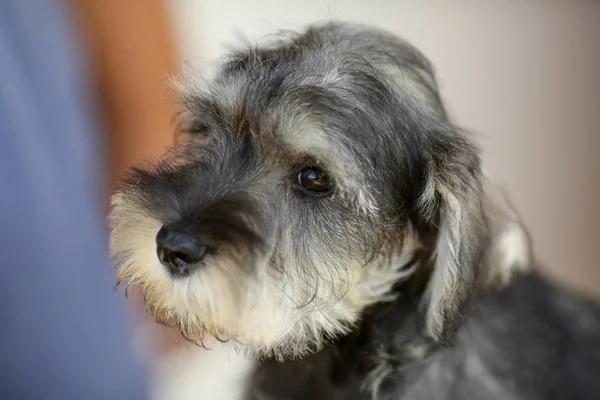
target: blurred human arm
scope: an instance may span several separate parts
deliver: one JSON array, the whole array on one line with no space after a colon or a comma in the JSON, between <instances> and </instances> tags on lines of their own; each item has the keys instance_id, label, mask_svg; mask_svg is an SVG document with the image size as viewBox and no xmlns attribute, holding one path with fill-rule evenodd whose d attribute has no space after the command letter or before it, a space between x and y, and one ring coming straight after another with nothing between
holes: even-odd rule
<instances>
[{"instance_id":1,"label":"blurred human arm","mask_svg":"<svg viewBox=\"0 0 600 400\"><path fill-rule=\"evenodd\" d=\"M115 189L123 175L130 167L144 160L159 157L172 142L174 128L173 121L177 105L176 92L168 85L168 77L178 73L177 53L169 24L165 1L160 0L71 0L85 34L94 66L104 114L108 127L111 160L110 165L111 189Z\"/></svg>"},{"instance_id":2,"label":"blurred human arm","mask_svg":"<svg viewBox=\"0 0 600 400\"><path fill-rule=\"evenodd\" d=\"M110 186L111 192L118 188L120 180L130 167L143 161L158 158L173 141L177 108L177 92L168 84L168 78L179 73L178 53L173 32L168 17L167 3L163 0L71 0L90 48L88 52L92 58L98 92L99 91L104 120L108 127L108 138L110 162L106 164L109 169ZM180 343L179 335L170 330L159 329L157 333L160 347L166 350ZM142 298L134 295L131 299L139 314L143 313Z\"/></svg>"}]
</instances>

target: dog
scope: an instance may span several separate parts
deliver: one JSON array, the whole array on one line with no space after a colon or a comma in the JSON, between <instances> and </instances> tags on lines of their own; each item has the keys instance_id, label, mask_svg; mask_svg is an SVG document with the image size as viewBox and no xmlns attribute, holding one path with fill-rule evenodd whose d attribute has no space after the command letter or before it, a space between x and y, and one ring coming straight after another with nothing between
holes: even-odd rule
<instances>
[{"instance_id":1,"label":"dog","mask_svg":"<svg viewBox=\"0 0 600 400\"><path fill-rule=\"evenodd\" d=\"M233 51L223 60L211 81L192 78L177 83L182 93L182 113L175 146L159 161L133 169L121 190L114 194L110 216L111 252L118 270L118 282L142 290L148 312L160 323L177 328L187 340L202 345L206 333L232 345L257 363L245 379L245 399L591 399L600 397L600 312L595 304L553 285L539 274L528 231L506 195L483 172L478 148L470 134L453 123L445 110L432 65L420 51L397 36L372 26L333 21L311 25L299 33L281 33L260 44Z\"/></svg>"}]
</instances>

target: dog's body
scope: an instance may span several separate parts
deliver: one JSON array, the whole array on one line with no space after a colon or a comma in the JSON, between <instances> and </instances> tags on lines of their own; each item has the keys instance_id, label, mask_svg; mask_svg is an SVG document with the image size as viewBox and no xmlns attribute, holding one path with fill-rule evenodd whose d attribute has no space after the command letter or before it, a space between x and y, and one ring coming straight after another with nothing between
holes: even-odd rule
<instances>
[{"instance_id":1,"label":"dog's body","mask_svg":"<svg viewBox=\"0 0 600 400\"><path fill-rule=\"evenodd\" d=\"M535 274L528 234L510 204L482 175L477 148L463 131L448 121L429 62L414 47L385 32L357 25L329 23L276 43L234 54L206 88L190 83L184 85L183 141L158 166L137 171L113 201L111 247L119 266L119 279L143 289L149 311L158 321L178 328L187 339L201 342L205 331L230 342L262 361L248 381L249 399L506 399L595 398L600 386L593 379L600 371L600 314L597 308L551 287Z\"/></svg>"},{"instance_id":2,"label":"dog's body","mask_svg":"<svg viewBox=\"0 0 600 400\"><path fill-rule=\"evenodd\" d=\"M501 400L597 399L600 392L600 356L600 312L591 305L575 300L532 274L515 277L511 285L499 290L487 291L471 299L459 324L457 332L449 343L437 344L420 334L415 298L400 298L394 303L378 307L368 313L360 327L349 336L302 360L282 364L273 360L260 365L251 383L252 393L249 399L309 399L320 400L399 399L422 400L436 399L459 400Z\"/></svg>"}]
</instances>

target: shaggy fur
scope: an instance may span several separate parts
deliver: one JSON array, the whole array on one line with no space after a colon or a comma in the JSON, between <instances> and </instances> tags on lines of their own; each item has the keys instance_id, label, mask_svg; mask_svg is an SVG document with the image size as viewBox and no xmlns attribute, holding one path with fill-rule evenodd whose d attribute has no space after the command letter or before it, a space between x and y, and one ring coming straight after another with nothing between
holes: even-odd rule
<instances>
[{"instance_id":1,"label":"shaggy fur","mask_svg":"<svg viewBox=\"0 0 600 400\"><path fill-rule=\"evenodd\" d=\"M600 375L600 315L596 308L550 286L534 273L529 238L519 218L506 199L482 174L478 150L467 133L448 120L430 63L416 48L387 32L359 25L327 22L230 55L209 83L192 79L180 84L184 100L179 144L158 164L134 170L123 189L113 197L111 248L118 267L119 280L142 289L148 309L157 321L179 328L183 336L200 344L206 331L234 345L261 362L248 379L249 399L513 399L592 398L600 389L593 377ZM212 250L188 276L174 276L157 257L156 235L163 225L194 238ZM307 168L319 168L331 178L332 192L320 197L298 185L298 175Z\"/></svg>"}]
</instances>

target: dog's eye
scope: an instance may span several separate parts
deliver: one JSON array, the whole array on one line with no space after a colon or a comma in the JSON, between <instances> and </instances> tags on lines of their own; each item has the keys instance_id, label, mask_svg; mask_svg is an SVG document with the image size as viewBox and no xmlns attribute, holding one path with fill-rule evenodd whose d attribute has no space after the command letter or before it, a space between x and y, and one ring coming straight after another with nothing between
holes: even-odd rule
<instances>
[{"instance_id":1,"label":"dog's eye","mask_svg":"<svg viewBox=\"0 0 600 400\"><path fill-rule=\"evenodd\" d=\"M201 122L197 122L184 127L182 129L183 132L188 134L195 135L207 135L211 128L209 124L207 123Z\"/></svg>"},{"instance_id":2,"label":"dog's eye","mask_svg":"<svg viewBox=\"0 0 600 400\"><path fill-rule=\"evenodd\" d=\"M298 184L304 189L309 192L315 194L320 195L324 195L329 193L332 189L332 185L329 177L326 172L318 168L314 167L309 167L304 169L298 174L297 179Z\"/></svg>"}]
</instances>

